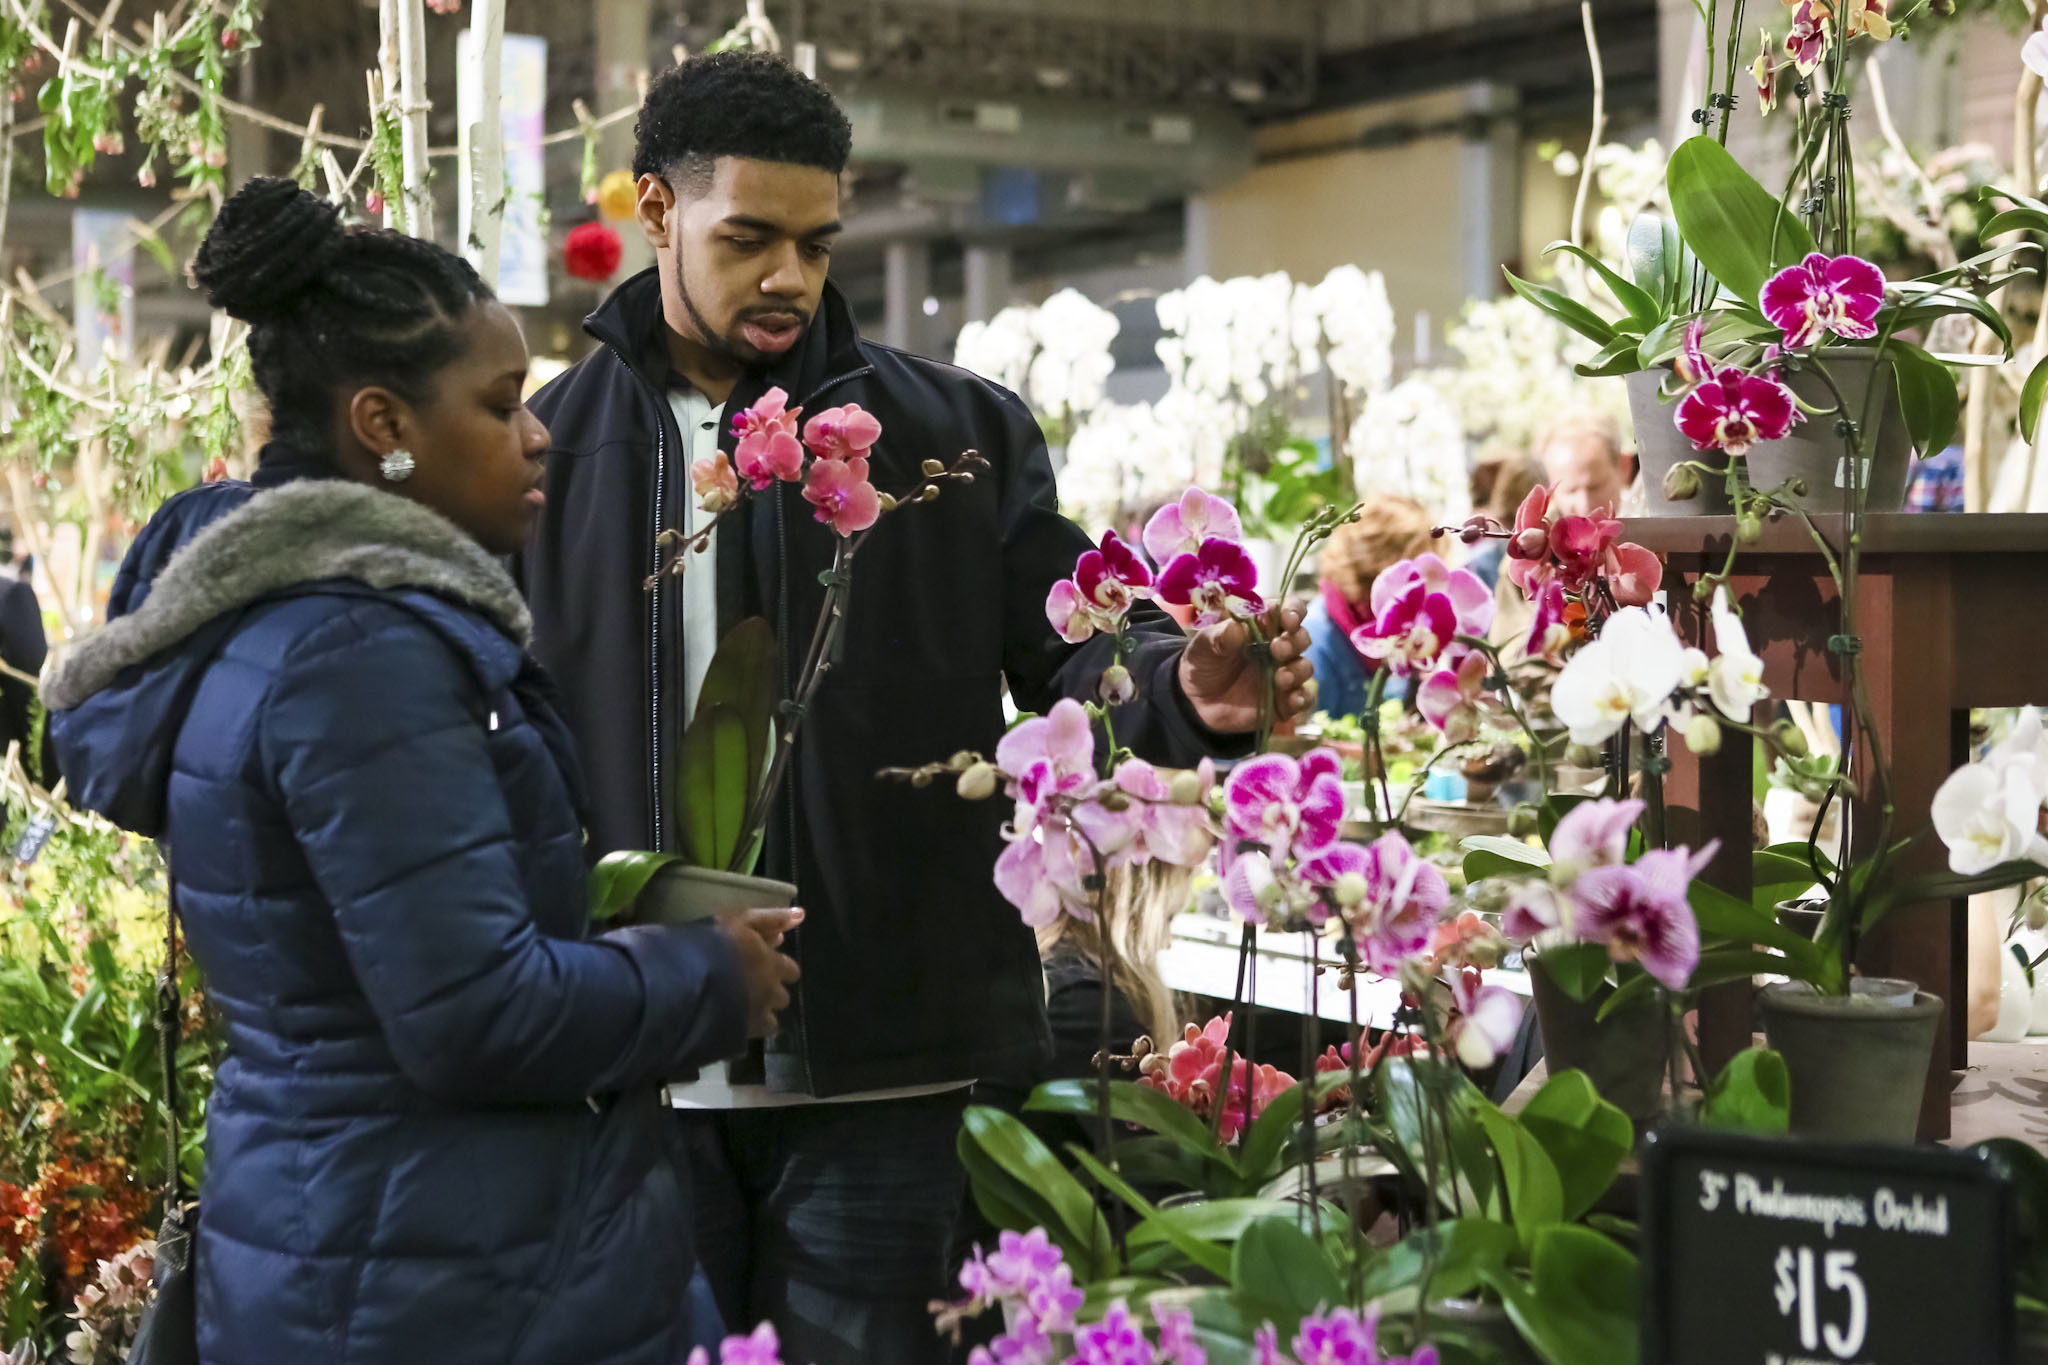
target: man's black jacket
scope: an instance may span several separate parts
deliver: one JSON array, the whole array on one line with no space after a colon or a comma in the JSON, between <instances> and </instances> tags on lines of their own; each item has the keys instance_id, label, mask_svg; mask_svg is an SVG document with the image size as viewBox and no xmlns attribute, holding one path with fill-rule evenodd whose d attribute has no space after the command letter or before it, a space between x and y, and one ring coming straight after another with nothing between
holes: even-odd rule
<instances>
[{"instance_id":1,"label":"man's black jacket","mask_svg":"<svg viewBox=\"0 0 2048 1365\"><path fill-rule=\"evenodd\" d=\"M1045 598L1090 543L1058 510L1047 448L1029 412L1014 395L967 372L860 339L843 298L829 284L813 326L773 368L743 377L725 412L737 412L777 385L808 412L856 402L883 424L871 461L874 484L898 495L919 488L922 462L977 449L993 466L970 486L949 484L938 500L887 515L856 561L843 649L804 722L788 788L768 831L761 872L796 884L809 918L790 943L804 973L765 1060L771 1085L823 1095L1030 1070L1049 1047L1034 937L991 883L1008 802L966 803L944 782L922 789L876 779L878 769L939 761L964 748L990 754L1003 733L1003 680L1025 712L1094 695L1112 642L1067 646L1046 623ZM651 270L623 284L585 325L602 345L537 395L531 407L550 427L545 517L515 569L533 609L537 654L560 685L591 783L593 851L674 847L674 763L681 727L681 594L673 578L648 591L660 531L680 526L691 489L686 445L666 399L669 365L658 280ZM721 634L745 614L764 614L783 641L785 696L818 614L835 542L796 485L780 484L722 523L716 562ZM1144 696L1115 716L1117 739L1156 763L1186 766L1227 741L1203 728L1178 685L1179 630L1149 606L1133 617L1139 650L1129 663ZM726 420L719 443L730 455L735 440Z\"/></svg>"}]
</instances>

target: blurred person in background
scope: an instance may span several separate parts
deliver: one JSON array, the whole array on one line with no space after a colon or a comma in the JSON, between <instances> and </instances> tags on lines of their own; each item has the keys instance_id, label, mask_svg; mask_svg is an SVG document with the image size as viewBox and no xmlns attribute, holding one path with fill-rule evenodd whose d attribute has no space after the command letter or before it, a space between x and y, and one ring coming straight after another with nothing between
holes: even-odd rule
<instances>
[{"instance_id":1,"label":"blurred person in background","mask_svg":"<svg viewBox=\"0 0 2048 1365\"><path fill-rule=\"evenodd\" d=\"M1618 426L1611 416L1585 407L1567 410L1541 432L1533 448L1550 492L1549 509L1554 516L1591 515L1598 509L1615 516L1627 484Z\"/></svg>"},{"instance_id":2,"label":"blurred person in background","mask_svg":"<svg viewBox=\"0 0 2048 1365\"><path fill-rule=\"evenodd\" d=\"M1339 528L1321 551L1319 591L1303 622L1311 640L1308 656L1314 667L1320 709L1334 716L1357 716L1365 707L1372 667L1350 641L1352 632L1372 619L1371 588L1378 575L1399 561L1427 552L1431 547L1431 517L1419 502L1401 495L1379 494L1366 498L1358 521ZM1400 697L1399 682L1390 684L1389 697Z\"/></svg>"},{"instance_id":3,"label":"blurred person in background","mask_svg":"<svg viewBox=\"0 0 2048 1365\"><path fill-rule=\"evenodd\" d=\"M54 768L45 750L38 761L31 758L39 747L31 742L35 724L35 684L47 655L47 642L40 603L31 583L28 559L15 560L13 528L0 524L0 660L9 670L0 676L0 753L10 744L21 744L23 764L33 779L47 787L54 781Z\"/></svg>"}]
</instances>

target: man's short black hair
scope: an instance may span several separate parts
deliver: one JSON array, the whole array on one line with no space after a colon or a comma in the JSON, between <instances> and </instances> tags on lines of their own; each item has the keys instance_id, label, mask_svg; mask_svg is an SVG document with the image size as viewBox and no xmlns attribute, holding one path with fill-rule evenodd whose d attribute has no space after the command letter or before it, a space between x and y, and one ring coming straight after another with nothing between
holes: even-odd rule
<instances>
[{"instance_id":1,"label":"man's short black hair","mask_svg":"<svg viewBox=\"0 0 2048 1365\"><path fill-rule=\"evenodd\" d=\"M824 88L773 54L749 51L729 51L693 57L653 81L636 123L635 176L653 174L680 188L678 181L702 182L717 158L733 156L819 168L836 175L843 171L850 155L851 129L847 119Z\"/></svg>"}]
</instances>

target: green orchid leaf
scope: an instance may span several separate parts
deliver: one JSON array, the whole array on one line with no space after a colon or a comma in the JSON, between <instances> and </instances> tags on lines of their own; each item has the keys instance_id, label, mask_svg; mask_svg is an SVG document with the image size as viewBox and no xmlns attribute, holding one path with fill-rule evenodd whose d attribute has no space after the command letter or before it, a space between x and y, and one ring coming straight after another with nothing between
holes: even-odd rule
<instances>
[{"instance_id":1,"label":"green orchid leaf","mask_svg":"<svg viewBox=\"0 0 2048 1365\"><path fill-rule=\"evenodd\" d=\"M1545 248L1546 254L1563 252L1577 258L1593 270L1631 318L1645 328L1654 326L1663 320L1663 310L1657 299L1644 289L1632 284L1606 263L1585 249L1567 241L1556 241Z\"/></svg>"},{"instance_id":2,"label":"green orchid leaf","mask_svg":"<svg viewBox=\"0 0 2048 1365\"><path fill-rule=\"evenodd\" d=\"M1707 1125L1769 1136L1784 1134L1789 1130L1789 1072L1781 1055L1766 1048L1758 1048L1738 1053L1716 1077L1706 1096L1701 1118Z\"/></svg>"},{"instance_id":3,"label":"green orchid leaf","mask_svg":"<svg viewBox=\"0 0 2048 1365\"><path fill-rule=\"evenodd\" d=\"M1549 854L1543 849L1508 836L1476 835L1461 840L1460 849L1464 852L1463 871L1468 887L1490 877L1509 875L1524 876L1547 869L1551 862Z\"/></svg>"},{"instance_id":4,"label":"green orchid leaf","mask_svg":"<svg viewBox=\"0 0 2048 1365\"><path fill-rule=\"evenodd\" d=\"M1646 212L1637 216L1630 225L1626 240L1626 251L1630 272L1637 286L1656 303L1659 317L1667 312L1679 293L1683 274L1682 265L1683 243L1674 219L1658 213Z\"/></svg>"},{"instance_id":5,"label":"green orchid leaf","mask_svg":"<svg viewBox=\"0 0 2048 1365\"><path fill-rule=\"evenodd\" d=\"M1432 1297L1465 1297L1484 1284L1490 1274L1502 1271L1520 1257L1522 1249L1513 1229L1505 1223L1479 1218L1441 1220L1434 1232L1422 1227L1368 1263L1365 1271L1362 1298L1369 1303L1401 1290L1418 1288L1427 1277ZM1428 1253L1436 1252L1433 1272Z\"/></svg>"},{"instance_id":6,"label":"green orchid leaf","mask_svg":"<svg viewBox=\"0 0 2048 1365\"><path fill-rule=\"evenodd\" d=\"M1250 1308L1266 1308L1280 1315L1296 1317L1344 1301L1345 1288L1327 1251L1297 1226L1294 1212L1283 1212L1266 1217L1249 1225L1237 1240L1229 1269L1229 1278L1241 1303Z\"/></svg>"},{"instance_id":7,"label":"green orchid leaf","mask_svg":"<svg viewBox=\"0 0 2048 1365\"><path fill-rule=\"evenodd\" d=\"M1619 334L1593 358L1574 366L1574 372L1583 377L1612 377L1635 373L1643 368L1639 355L1641 340L1638 336L1624 332Z\"/></svg>"},{"instance_id":8,"label":"green orchid leaf","mask_svg":"<svg viewBox=\"0 0 2048 1365\"><path fill-rule=\"evenodd\" d=\"M1920 347L1894 339L1885 347L1896 376L1900 406L1915 448L1922 458L1932 458L1947 447L1955 432L1960 409L1960 396L1952 370Z\"/></svg>"},{"instance_id":9,"label":"green orchid leaf","mask_svg":"<svg viewBox=\"0 0 2048 1365\"><path fill-rule=\"evenodd\" d=\"M2004 359L2011 359L2014 347L2012 332L2000 309L1972 290L1953 286L1932 285L1918 281L1893 282L1889 288L1902 296L1901 303L1888 305L1878 314L1881 331L1890 332L1931 322L1946 316L1966 314L1987 325L2002 341Z\"/></svg>"},{"instance_id":10,"label":"green orchid leaf","mask_svg":"<svg viewBox=\"0 0 2048 1365\"><path fill-rule=\"evenodd\" d=\"M1113 1254L1108 1226L1091 1195L1060 1162L1050 1149L1016 1117L987 1106L968 1106L963 1116L964 1132L989 1160L1043 1203L1053 1217L1046 1222L1047 1233L1057 1238L1077 1266L1076 1279L1083 1278L1079 1266L1088 1266L1087 1279L1104 1273Z\"/></svg>"},{"instance_id":11,"label":"green orchid leaf","mask_svg":"<svg viewBox=\"0 0 2048 1365\"><path fill-rule=\"evenodd\" d=\"M1437 1161L1436 1190L1440 1205L1459 1216L1494 1215L1500 1210L1499 1168L1478 1117L1488 1102L1457 1068L1403 1059L1382 1063L1375 1076L1385 1130L1380 1142L1391 1160L1422 1182L1432 1163L1424 1159L1426 1121L1431 1132L1426 1144L1440 1153L1448 1149L1449 1161ZM1446 1145L1443 1128L1447 1117L1450 1134Z\"/></svg>"},{"instance_id":12,"label":"green orchid leaf","mask_svg":"<svg viewBox=\"0 0 2048 1365\"><path fill-rule=\"evenodd\" d=\"M1533 956L1533 969L1542 971L1562 991L1576 1001L1589 1001L1607 980L1614 961L1604 944L1565 944L1545 949Z\"/></svg>"},{"instance_id":13,"label":"green orchid leaf","mask_svg":"<svg viewBox=\"0 0 2048 1365\"><path fill-rule=\"evenodd\" d=\"M1610 1187L1635 1146L1634 1127L1625 1112L1603 1099L1585 1073L1570 1069L1553 1076L1516 1117L1522 1127L1544 1150L1556 1172L1562 1195L1561 1219L1572 1223L1585 1216Z\"/></svg>"},{"instance_id":14,"label":"green orchid leaf","mask_svg":"<svg viewBox=\"0 0 2048 1365\"><path fill-rule=\"evenodd\" d=\"M2048 358L2043 358L2030 372L2022 387L2019 410L2019 423L2024 438L2030 443L2034 442L2044 398L2048 393Z\"/></svg>"},{"instance_id":15,"label":"green orchid leaf","mask_svg":"<svg viewBox=\"0 0 2048 1365\"><path fill-rule=\"evenodd\" d=\"M1510 286L1516 293L1563 325L1604 347L1615 339L1617 329L1589 308L1556 290L1533 284L1516 276L1513 272L1503 270Z\"/></svg>"},{"instance_id":16,"label":"green orchid leaf","mask_svg":"<svg viewBox=\"0 0 2048 1365\"><path fill-rule=\"evenodd\" d=\"M652 877L664 867L679 861L675 855L642 851L617 851L605 856L591 872L589 886L590 917L597 922L612 919L629 909Z\"/></svg>"},{"instance_id":17,"label":"green orchid leaf","mask_svg":"<svg viewBox=\"0 0 2048 1365\"><path fill-rule=\"evenodd\" d=\"M1509 1219L1525 1246L1533 1250L1535 1237L1540 1229L1564 1221L1566 1204L1563 1183L1556 1167L1541 1143L1519 1122L1489 1104L1478 1111L1478 1120L1492 1143L1506 1186Z\"/></svg>"},{"instance_id":18,"label":"green orchid leaf","mask_svg":"<svg viewBox=\"0 0 2048 1365\"><path fill-rule=\"evenodd\" d=\"M2048 868L2025 859L2002 863L1977 874L1934 873L1893 881L1864 900L1861 927L1866 933L1895 910L1910 905L1958 900L1983 892L2010 888L2040 877L2048 876Z\"/></svg>"},{"instance_id":19,"label":"green orchid leaf","mask_svg":"<svg viewBox=\"0 0 2048 1365\"><path fill-rule=\"evenodd\" d=\"M680 772L677 783L679 832L683 857L693 866L710 869L727 869L737 851L754 787L750 782L749 741L744 716L731 706L701 703L685 732L680 749Z\"/></svg>"},{"instance_id":20,"label":"green orchid leaf","mask_svg":"<svg viewBox=\"0 0 2048 1365\"><path fill-rule=\"evenodd\" d=\"M746 769L749 795L758 792L767 772L774 721L781 695L778 677L780 653L773 629L761 617L749 617L737 623L719 642L700 688L698 707L719 706L729 707L742 720L746 741Z\"/></svg>"},{"instance_id":21,"label":"green orchid leaf","mask_svg":"<svg viewBox=\"0 0 2048 1365\"><path fill-rule=\"evenodd\" d=\"M1766 280L1779 268L1796 263L1817 249L1810 232L1776 197L1747 173L1729 152L1711 137L1694 135L1673 150L1666 174L1673 212L1684 240L1715 281L1743 300L1756 301Z\"/></svg>"},{"instance_id":22,"label":"green orchid leaf","mask_svg":"<svg viewBox=\"0 0 2048 1365\"><path fill-rule=\"evenodd\" d=\"M1752 905L1739 900L1700 879L1695 879L1688 891L1688 902L1692 906L1703 940L1741 947L1760 944L1785 954L1785 974L1811 980L1822 965L1816 944L1778 922L1773 915L1761 913Z\"/></svg>"},{"instance_id":23,"label":"green orchid leaf","mask_svg":"<svg viewBox=\"0 0 2048 1365\"><path fill-rule=\"evenodd\" d=\"M1192 1156L1234 1173L1237 1167L1204 1120L1163 1092L1127 1081L1110 1081L1110 1111L1114 1121L1136 1124L1171 1141ZM1090 1120L1099 1114L1100 1080L1068 1080L1052 1081L1039 1086L1024 1105L1027 1111L1068 1114ZM1268 1106L1263 1117L1278 1106Z\"/></svg>"},{"instance_id":24,"label":"green orchid leaf","mask_svg":"<svg viewBox=\"0 0 2048 1365\"><path fill-rule=\"evenodd\" d=\"M1089 1249L1069 1244L1051 1208L1026 1185L1009 1174L986 1153L964 1126L956 1136L956 1152L967 1177L969 1192L982 1216L997 1229L1024 1233L1035 1227L1047 1228L1049 1236L1079 1264L1087 1263Z\"/></svg>"},{"instance_id":25,"label":"green orchid leaf","mask_svg":"<svg viewBox=\"0 0 2048 1365\"><path fill-rule=\"evenodd\" d=\"M1531 1276L1525 1280L1508 1270L1489 1273L1487 1283L1500 1295L1512 1322L1546 1365L1634 1365L1638 1358L1637 1262L1634 1256L1599 1232L1573 1225L1555 1225L1539 1232L1531 1258Z\"/></svg>"},{"instance_id":26,"label":"green orchid leaf","mask_svg":"<svg viewBox=\"0 0 2048 1365\"><path fill-rule=\"evenodd\" d=\"M1160 1218L1160 1211L1118 1175L1085 1149L1069 1144L1069 1150L1081 1167L1106 1190L1123 1200L1138 1213L1162 1240L1173 1246L1192 1263L1220 1277L1229 1277L1232 1259L1229 1249L1188 1231L1180 1221Z\"/></svg>"},{"instance_id":27,"label":"green orchid leaf","mask_svg":"<svg viewBox=\"0 0 2048 1365\"><path fill-rule=\"evenodd\" d=\"M1237 1167L1246 1185L1263 1187L1296 1159L1295 1148L1301 1124L1303 1085L1312 1086L1318 1104L1326 1096L1350 1082L1348 1072L1326 1074L1298 1084L1268 1103L1246 1130L1240 1145Z\"/></svg>"}]
</instances>

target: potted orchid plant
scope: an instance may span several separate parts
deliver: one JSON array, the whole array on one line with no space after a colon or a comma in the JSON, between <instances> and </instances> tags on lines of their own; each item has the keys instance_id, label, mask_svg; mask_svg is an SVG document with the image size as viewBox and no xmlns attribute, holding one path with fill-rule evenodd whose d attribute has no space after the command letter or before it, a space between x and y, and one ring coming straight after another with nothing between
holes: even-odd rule
<instances>
[{"instance_id":1,"label":"potted orchid plant","mask_svg":"<svg viewBox=\"0 0 2048 1365\"><path fill-rule=\"evenodd\" d=\"M775 632L759 617L742 620L720 640L681 740L673 792L679 851L619 851L602 858L592 876L593 917L608 918L629 910L661 923L694 920L730 909L789 905L797 895L794 886L753 876L776 794L795 751L803 717L836 660L858 551L887 515L937 498L948 482L970 483L986 461L970 450L950 463L925 460L918 484L897 494L878 489L871 479L870 454L883 435L880 421L853 403L824 410L805 420L781 388L772 388L732 419L736 448L696 462L690 472L702 522L692 532L664 531L661 541L669 563L647 583L651 592L663 576L682 575L710 545L719 525L756 498L781 496L782 484L798 485L816 520L835 535L834 558L821 610L786 697L780 686L781 656Z\"/></svg>"},{"instance_id":2,"label":"potted orchid plant","mask_svg":"<svg viewBox=\"0 0 2048 1365\"><path fill-rule=\"evenodd\" d=\"M1613 321L1566 294L1509 277L1522 297L1604 348L1579 373L1627 376L1652 511L1762 514L1747 489L1771 490L1779 503L1830 511L1851 500L1861 507L1895 509L1903 498L1909 453L1939 454L1955 431L1958 403L1954 365L2004 362L2014 355L2010 326L1988 296L2027 271L2000 269L2031 243L2002 246L1921 278L1889 281L1877 267L1853 254L1855 169L1849 136L1852 51L1906 31L1881 0L1795 0L1788 34L1765 40L1749 75L1767 116L1784 96L1796 105L1793 168L1781 195L1763 188L1725 149L1738 86L1736 49L1743 34L1743 0L1724 1L1706 9L1710 105L1696 114L1703 132L1676 147L1666 170L1672 216L1643 215L1628 233L1626 273L1570 244L1557 244L1590 266L1623 312ZM1995 333L2003 349L1997 356L1938 357L1906 336L1953 315L1975 318ZM1985 238L2026 223L2005 215L1987 227ZM1669 418L1658 406L1678 401Z\"/></svg>"}]
</instances>

